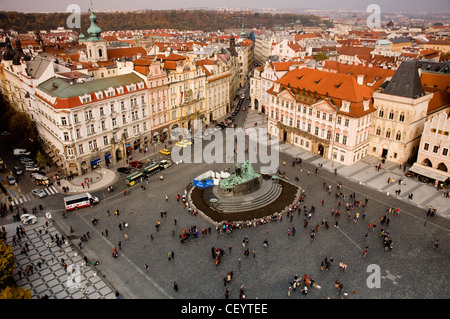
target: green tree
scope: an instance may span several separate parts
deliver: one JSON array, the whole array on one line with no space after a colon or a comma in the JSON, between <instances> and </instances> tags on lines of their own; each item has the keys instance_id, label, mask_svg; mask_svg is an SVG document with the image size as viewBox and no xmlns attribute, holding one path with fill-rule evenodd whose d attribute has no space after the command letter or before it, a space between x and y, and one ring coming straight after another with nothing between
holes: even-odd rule
<instances>
[{"instance_id":1,"label":"green tree","mask_svg":"<svg viewBox=\"0 0 450 319\"><path fill-rule=\"evenodd\" d=\"M9 286L4 289L0 291L0 299L32 299L30 290L28 290L22 287L13 286Z\"/></svg>"},{"instance_id":2,"label":"green tree","mask_svg":"<svg viewBox=\"0 0 450 319\"><path fill-rule=\"evenodd\" d=\"M6 245L5 240L0 238L0 287L5 287L10 284L13 280L13 274L14 272L16 259L13 253L12 245Z\"/></svg>"},{"instance_id":3,"label":"green tree","mask_svg":"<svg viewBox=\"0 0 450 319\"><path fill-rule=\"evenodd\" d=\"M327 55L322 52L319 53L313 56L313 59L318 62L325 60L329 59L328 58Z\"/></svg>"}]
</instances>

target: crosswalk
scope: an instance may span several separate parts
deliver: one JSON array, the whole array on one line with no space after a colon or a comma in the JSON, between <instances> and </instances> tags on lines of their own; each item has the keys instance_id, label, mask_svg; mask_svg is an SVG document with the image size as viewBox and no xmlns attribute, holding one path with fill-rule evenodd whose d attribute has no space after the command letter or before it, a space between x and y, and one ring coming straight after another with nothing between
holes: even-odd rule
<instances>
[{"instance_id":1,"label":"crosswalk","mask_svg":"<svg viewBox=\"0 0 450 319\"><path fill-rule=\"evenodd\" d=\"M13 206L22 204L34 199L39 198L30 193L29 193L17 198L13 198L11 202L11 206L12 204ZM50 186L42 189L46 192L47 196L50 196L59 193L58 189L54 186Z\"/></svg>"}]
</instances>

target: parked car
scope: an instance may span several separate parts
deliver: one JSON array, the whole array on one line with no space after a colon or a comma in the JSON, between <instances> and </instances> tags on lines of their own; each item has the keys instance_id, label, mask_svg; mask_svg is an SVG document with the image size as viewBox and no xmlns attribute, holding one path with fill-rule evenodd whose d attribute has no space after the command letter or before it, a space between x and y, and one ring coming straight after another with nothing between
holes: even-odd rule
<instances>
[{"instance_id":1,"label":"parked car","mask_svg":"<svg viewBox=\"0 0 450 319\"><path fill-rule=\"evenodd\" d=\"M44 190L37 188L35 190L34 188L31 192L33 195L38 197L41 198L45 197L47 194Z\"/></svg>"},{"instance_id":2,"label":"parked car","mask_svg":"<svg viewBox=\"0 0 450 319\"><path fill-rule=\"evenodd\" d=\"M125 174L129 174L131 171L132 170L128 167L120 167L116 170L120 173Z\"/></svg>"},{"instance_id":3,"label":"parked car","mask_svg":"<svg viewBox=\"0 0 450 319\"><path fill-rule=\"evenodd\" d=\"M14 185L16 183L16 179L13 177L15 176L9 175L7 176L7 180L10 185Z\"/></svg>"},{"instance_id":4,"label":"parked car","mask_svg":"<svg viewBox=\"0 0 450 319\"><path fill-rule=\"evenodd\" d=\"M29 164L25 165L25 170L27 171L31 171L36 172L40 170L40 167L38 165L32 164Z\"/></svg>"},{"instance_id":5,"label":"parked car","mask_svg":"<svg viewBox=\"0 0 450 319\"><path fill-rule=\"evenodd\" d=\"M35 162L35 161L29 158L23 157L18 160L22 163L21 164L25 165L28 164L34 164Z\"/></svg>"},{"instance_id":6,"label":"parked car","mask_svg":"<svg viewBox=\"0 0 450 319\"><path fill-rule=\"evenodd\" d=\"M140 161L133 161L129 163L130 167L134 167L139 168L143 166L143 163Z\"/></svg>"},{"instance_id":7,"label":"parked car","mask_svg":"<svg viewBox=\"0 0 450 319\"><path fill-rule=\"evenodd\" d=\"M14 149L13 152L14 156L18 156L23 155L27 156L31 154L31 152L26 150L27 149Z\"/></svg>"},{"instance_id":8,"label":"parked car","mask_svg":"<svg viewBox=\"0 0 450 319\"><path fill-rule=\"evenodd\" d=\"M25 172L19 167L15 166L14 169L14 170L17 175L21 175Z\"/></svg>"}]
</instances>

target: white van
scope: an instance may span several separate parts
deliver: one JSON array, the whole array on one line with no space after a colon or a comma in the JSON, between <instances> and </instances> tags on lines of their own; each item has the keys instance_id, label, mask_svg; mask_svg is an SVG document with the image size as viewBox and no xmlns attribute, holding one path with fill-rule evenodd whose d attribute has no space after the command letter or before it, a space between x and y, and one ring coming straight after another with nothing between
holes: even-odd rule
<instances>
[{"instance_id":1,"label":"white van","mask_svg":"<svg viewBox=\"0 0 450 319\"><path fill-rule=\"evenodd\" d=\"M22 156L20 155L28 156L32 153L30 152L25 149L14 149L13 153L15 157L16 156Z\"/></svg>"}]
</instances>

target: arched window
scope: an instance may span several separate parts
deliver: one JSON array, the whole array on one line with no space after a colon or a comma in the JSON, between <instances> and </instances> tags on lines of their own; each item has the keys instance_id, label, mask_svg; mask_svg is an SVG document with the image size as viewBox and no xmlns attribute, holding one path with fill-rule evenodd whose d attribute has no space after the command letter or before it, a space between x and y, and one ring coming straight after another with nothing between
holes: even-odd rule
<instances>
[{"instance_id":1,"label":"arched window","mask_svg":"<svg viewBox=\"0 0 450 319\"><path fill-rule=\"evenodd\" d=\"M406 121L405 120L405 114L402 112L399 117L399 121L402 122Z\"/></svg>"},{"instance_id":2,"label":"arched window","mask_svg":"<svg viewBox=\"0 0 450 319\"><path fill-rule=\"evenodd\" d=\"M102 55L102 49L100 49L98 50L99 56L100 57L102 57L103 53Z\"/></svg>"},{"instance_id":3,"label":"arched window","mask_svg":"<svg viewBox=\"0 0 450 319\"><path fill-rule=\"evenodd\" d=\"M381 135L381 127L377 127L376 131L376 135Z\"/></svg>"},{"instance_id":4,"label":"arched window","mask_svg":"<svg viewBox=\"0 0 450 319\"><path fill-rule=\"evenodd\" d=\"M396 140L399 141L401 140L401 133L399 130L396 135Z\"/></svg>"},{"instance_id":5,"label":"arched window","mask_svg":"<svg viewBox=\"0 0 450 319\"><path fill-rule=\"evenodd\" d=\"M386 138L390 138L391 134L391 130L389 128L386 132Z\"/></svg>"},{"instance_id":6,"label":"arched window","mask_svg":"<svg viewBox=\"0 0 450 319\"><path fill-rule=\"evenodd\" d=\"M389 119L392 119L390 120L394 119L394 112L392 111L390 111L389 115Z\"/></svg>"},{"instance_id":7,"label":"arched window","mask_svg":"<svg viewBox=\"0 0 450 319\"><path fill-rule=\"evenodd\" d=\"M379 117L382 117L380 118L384 117L384 111L382 108L379 112Z\"/></svg>"}]
</instances>

